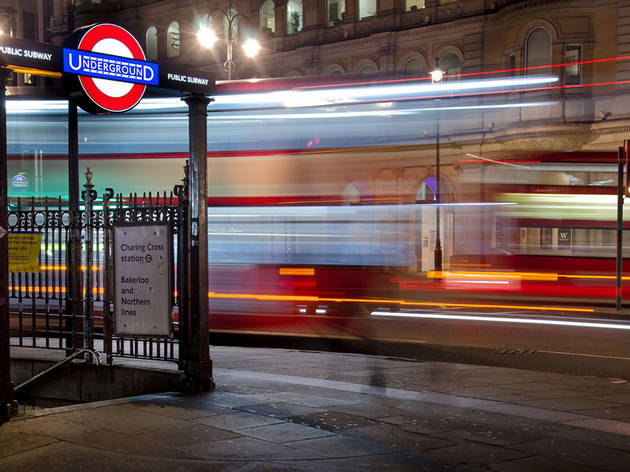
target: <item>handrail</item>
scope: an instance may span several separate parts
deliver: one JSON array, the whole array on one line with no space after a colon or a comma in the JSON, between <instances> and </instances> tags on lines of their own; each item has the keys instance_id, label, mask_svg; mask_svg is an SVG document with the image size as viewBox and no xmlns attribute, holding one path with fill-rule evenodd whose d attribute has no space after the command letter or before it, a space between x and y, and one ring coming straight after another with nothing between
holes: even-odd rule
<instances>
[{"instance_id":1,"label":"handrail","mask_svg":"<svg viewBox=\"0 0 630 472\"><path fill-rule=\"evenodd\" d=\"M78 357L82 354L86 352L91 353L96 359L97 366L102 364L102 358L100 353L95 349L86 347L79 350L45 370L37 374L30 379L22 383L14 388L14 393L16 393L34 382L57 368Z\"/></svg>"}]
</instances>

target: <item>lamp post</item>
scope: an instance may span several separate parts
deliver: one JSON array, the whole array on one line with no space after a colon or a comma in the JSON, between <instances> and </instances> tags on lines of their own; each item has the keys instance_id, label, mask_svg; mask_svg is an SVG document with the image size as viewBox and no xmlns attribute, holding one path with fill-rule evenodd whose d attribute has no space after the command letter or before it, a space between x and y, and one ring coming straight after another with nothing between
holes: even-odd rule
<instances>
[{"instance_id":1,"label":"lamp post","mask_svg":"<svg viewBox=\"0 0 630 472\"><path fill-rule=\"evenodd\" d=\"M235 64L233 58L234 30L238 23L238 19L242 18L251 25L251 23L246 15L239 13L235 13L231 0L226 8L218 8L210 10L210 15L215 12L220 12L227 24L226 61L224 64L224 69L227 73L227 79L231 81L233 72L235 69ZM210 49L218 38L213 30L207 26L199 29L197 36L199 43L204 47ZM247 57L254 57L261 48L260 44L253 38L249 38L242 46Z\"/></svg>"},{"instance_id":2,"label":"lamp post","mask_svg":"<svg viewBox=\"0 0 630 472\"><path fill-rule=\"evenodd\" d=\"M442 271L442 252L440 232L440 120L439 107L436 113L436 187L435 185L436 192L435 196L436 208L436 237L434 253L434 271ZM431 72L431 77L432 83L440 83L443 77L443 71L437 68Z\"/></svg>"}]
</instances>

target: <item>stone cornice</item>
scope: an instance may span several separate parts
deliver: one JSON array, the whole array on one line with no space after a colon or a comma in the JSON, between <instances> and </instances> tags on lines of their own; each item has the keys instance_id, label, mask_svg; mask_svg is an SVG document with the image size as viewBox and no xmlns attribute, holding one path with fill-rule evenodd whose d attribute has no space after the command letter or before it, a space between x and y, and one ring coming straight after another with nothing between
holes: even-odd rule
<instances>
[{"instance_id":1,"label":"stone cornice","mask_svg":"<svg viewBox=\"0 0 630 472\"><path fill-rule=\"evenodd\" d=\"M630 134L630 120L623 120L619 122L600 122L577 124L544 125L537 127L513 128L486 133L485 140L489 142L497 142L505 149L516 151L521 150L576 151L591 143L607 136L614 137L618 135L622 136Z\"/></svg>"}]
</instances>

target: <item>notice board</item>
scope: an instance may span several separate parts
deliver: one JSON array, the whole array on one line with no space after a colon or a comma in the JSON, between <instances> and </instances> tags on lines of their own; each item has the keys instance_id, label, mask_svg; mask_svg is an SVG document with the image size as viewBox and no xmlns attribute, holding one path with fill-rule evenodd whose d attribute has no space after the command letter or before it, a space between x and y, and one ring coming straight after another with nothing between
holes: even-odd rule
<instances>
[{"instance_id":1,"label":"notice board","mask_svg":"<svg viewBox=\"0 0 630 472\"><path fill-rule=\"evenodd\" d=\"M169 259L170 236L168 224L125 224L115 226L113 241L114 277L114 332L118 335L159 336L171 336L171 263Z\"/></svg>"},{"instance_id":2,"label":"notice board","mask_svg":"<svg viewBox=\"0 0 630 472\"><path fill-rule=\"evenodd\" d=\"M16 273L37 273L41 271L39 261L42 236L40 233L17 232L10 232L8 235L8 252L9 272Z\"/></svg>"}]
</instances>

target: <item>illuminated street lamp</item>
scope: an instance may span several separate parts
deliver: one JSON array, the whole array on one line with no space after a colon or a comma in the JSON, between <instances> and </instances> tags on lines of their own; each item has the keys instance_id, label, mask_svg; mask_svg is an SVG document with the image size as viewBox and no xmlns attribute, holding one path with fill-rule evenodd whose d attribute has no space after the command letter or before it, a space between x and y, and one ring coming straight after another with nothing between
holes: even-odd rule
<instances>
[{"instance_id":1,"label":"illuminated street lamp","mask_svg":"<svg viewBox=\"0 0 630 472\"><path fill-rule=\"evenodd\" d=\"M247 16L239 13L235 13L231 1L227 8L211 9L210 16L215 12L220 12L223 16L227 24L226 61L224 64L224 68L227 73L228 80L231 80L233 71L235 70L235 66L233 58L234 28L236 27L239 17L244 19L251 24ZM197 36L199 43L204 47L209 49L213 47L214 43L218 39L214 31L206 26L199 29ZM254 57L261 48L260 44L254 39L250 37L242 46L247 57Z\"/></svg>"},{"instance_id":2,"label":"illuminated street lamp","mask_svg":"<svg viewBox=\"0 0 630 472\"><path fill-rule=\"evenodd\" d=\"M436 237L434 253L434 271L442 271L442 252L440 232L440 152L440 121L439 108L436 113L436 184L435 188L436 190L435 198L436 206ZM443 71L438 68L430 72L432 83L440 83L443 77ZM440 64L439 63L436 59L436 64Z\"/></svg>"}]
</instances>

